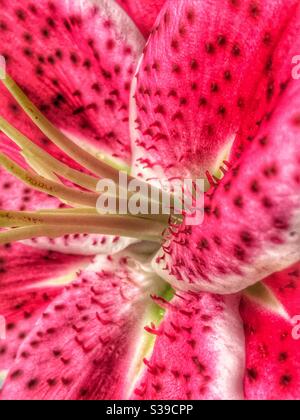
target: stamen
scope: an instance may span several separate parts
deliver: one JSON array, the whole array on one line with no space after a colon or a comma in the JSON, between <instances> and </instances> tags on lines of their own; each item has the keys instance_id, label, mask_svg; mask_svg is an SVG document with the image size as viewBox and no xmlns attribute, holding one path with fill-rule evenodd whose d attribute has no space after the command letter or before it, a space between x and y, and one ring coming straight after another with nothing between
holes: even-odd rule
<instances>
[{"instance_id":1,"label":"stamen","mask_svg":"<svg viewBox=\"0 0 300 420\"><path fill-rule=\"evenodd\" d=\"M55 213L56 214L62 214L66 213L71 214L99 214L99 212L95 209L87 207L83 208L70 208L50 209L42 209L35 212L35 213L40 214L48 213L51 214Z\"/></svg>"},{"instance_id":2,"label":"stamen","mask_svg":"<svg viewBox=\"0 0 300 420\"><path fill-rule=\"evenodd\" d=\"M72 206L84 206L84 208L51 210L47 210L36 212L24 212L0 211L0 227L11 228L0 232L0 244L38 237L45 237L54 238L69 234L98 234L122 236L157 242L161 242L163 232L167 228L169 216L162 214L154 215L148 214L128 215L100 215L96 207L99 196L96 192L98 180L94 177L71 168L53 157L8 123L4 118L0 117L0 130L21 148L21 154L36 174L21 167L4 153L0 153L0 165L4 166L10 173L34 189L53 196ZM37 108L11 78L7 76L2 82L38 128L55 144L69 156L96 175L113 180L117 184L119 184L119 170L98 159L72 141L53 125ZM60 177L88 190L83 191L65 186ZM163 192L157 188L156 200L162 210ZM151 200L147 186L146 198L151 209ZM175 199L171 194L170 202L172 209ZM111 197L116 200L119 209L120 197ZM133 180L133 177L128 176L129 181ZM134 194L129 193L128 199ZM108 198L106 193L104 198Z\"/></svg>"},{"instance_id":3,"label":"stamen","mask_svg":"<svg viewBox=\"0 0 300 420\"><path fill-rule=\"evenodd\" d=\"M89 190L96 191L96 188L98 180L91 176L84 174L79 171L73 169L53 157L38 146L30 140L20 132L8 123L5 119L0 116L0 130L5 134L25 152L25 156L30 154L27 152L31 152L32 158L28 160L39 160L33 158L37 157L42 159L43 165L41 169L46 165L55 173L75 183L76 184ZM42 176L46 176L40 171L37 172Z\"/></svg>"},{"instance_id":4,"label":"stamen","mask_svg":"<svg viewBox=\"0 0 300 420\"><path fill-rule=\"evenodd\" d=\"M161 234L162 230L166 228L165 224L158 222L149 223L142 219L133 216L109 215L102 215L90 212L89 210L85 211L83 208L80 213L73 213L69 212L59 213L56 210L44 212L10 211L6 211L0 210L0 227L17 227L29 225L45 224L52 225L90 226L107 227L111 230L111 227L118 229L118 232L126 226L126 230L137 230L141 228L145 232L158 232Z\"/></svg>"},{"instance_id":5,"label":"stamen","mask_svg":"<svg viewBox=\"0 0 300 420\"><path fill-rule=\"evenodd\" d=\"M31 168L39 175L47 179L48 180L64 185L60 178L59 177L55 175L46 163L41 159L40 159L28 151L25 152L23 151L20 153L29 166ZM69 206L76 207L82 207L78 204L69 202L60 198L60 201L65 204ZM81 206L85 208L87 207L83 206Z\"/></svg>"},{"instance_id":6,"label":"stamen","mask_svg":"<svg viewBox=\"0 0 300 420\"><path fill-rule=\"evenodd\" d=\"M87 207L82 208L73 208L57 209L51 210L53 209L48 209L39 210L34 213L42 215L46 213L53 214L70 214L74 215L83 214L88 215L86 214L93 215L107 215L107 213L101 213L100 209L95 209ZM169 216L165 215L153 215L149 214L146 215L142 214L132 215L128 214L124 215L118 215L118 214L114 216L121 216L127 220L128 217L136 219L136 218L150 221L151 222L153 221L159 223L165 227L169 225Z\"/></svg>"},{"instance_id":7,"label":"stamen","mask_svg":"<svg viewBox=\"0 0 300 420\"><path fill-rule=\"evenodd\" d=\"M96 175L100 177L111 179L118 183L119 178L119 174L118 170L103 162L79 146L65 135L52 124L38 109L29 99L22 90L7 73L6 78L1 80L4 85L12 95L20 106L34 123L44 134L48 138L69 156Z\"/></svg>"},{"instance_id":8,"label":"stamen","mask_svg":"<svg viewBox=\"0 0 300 420\"><path fill-rule=\"evenodd\" d=\"M59 183L62 183L58 176L54 174L47 164L43 161L28 151L22 151L20 153L26 162L29 166L31 168L38 174L49 180Z\"/></svg>"},{"instance_id":9,"label":"stamen","mask_svg":"<svg viewBox=\"0 0 300 420\"><path fill-rule=\"evenodd\" d=\"M102 211L96 209L96 206L99 195L95 193L81 191L67 187L59 181L51 180L51 174L47 177L34 174L24 169L11 159L4 154L0 152L0 165L4 166L9 172L29 186L37 190L48 194L58 198L63 202L71 206L77 206L79 205L84 206L83 212L87 210L86 205L90 208L89 210L95 214L100 214ZM138 218L144 220L151 220L151 224L157 222L165 225L168 220L168 215L137 214L134 218ZM38 166L42 167L43 163L38 161L40 160L29 154L29 159L31 163L34 162L32 166ZM46 176L50 172L46 166L42 169L45 173ZM119 200L116 196L116 205L119 206ZM123 215L123 217L131 217L131 215ZM69 213L69 210L65 211Z\"/></svg>"},{"instance_id":10,"label":"stamen","mask_svg":"<svg viewBox=\"0 0 300 420\"><path fill-rule=\"evenodd\" d=\"M64 213L66 214L44 214L33 212L10 212L0 211L0 227L13 227L15 228L0 232L0 244L39 237L45 237L54 238L69 234L97 234L121 236L157 242L161 242L161 233L164 228L163 224L157 223L150 224L146 221L136 218L131 218L116 216L105 216L82 214L75 215Z\"/></svg>"},{"instance_id":11,"label":"stamen","mask_svg":"<svg viewBox=\"0 0 300 420\"><path fill-rule=\"evenodd\" d=\"M52 124L38 109L29 99L22 90L10 76L6 73L6 78L1 80L4 85L12 95L20 106L33 122L44 134L48 138L69 156L96 175L105 178L113 180L117 185L119 181L119 172L117 169L94 156L79 146L65 135ZM129 175L128 177L129 181L135 179ZM173 204L174 200L171 195L171 201Z\"/></svg>"},{"instance_id":12,"label":"stamen","mask_svg":"<svg viewBox=\"0 0 300 420\"><path fill-rule=\"evenodd\" d=\"M0 164L7 169L6 170L19 179L34 189L51 195L60 199L86 206L91 207L96 207L96 204L99 197L96 193L81 191L70 188L53 181L47 179L39 175L37 175L25 170L15 162L8 157L4 154L0 152Z\"/></svg>"}]
</instances>

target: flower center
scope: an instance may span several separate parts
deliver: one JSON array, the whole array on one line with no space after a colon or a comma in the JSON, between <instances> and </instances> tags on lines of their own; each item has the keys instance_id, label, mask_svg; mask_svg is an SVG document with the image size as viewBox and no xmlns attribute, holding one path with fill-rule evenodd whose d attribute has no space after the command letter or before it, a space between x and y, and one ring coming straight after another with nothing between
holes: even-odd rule
<instances>
[{"instance_id":1,"label":"flower center","mask_svg":"<svg viewBox=\"0 0 300 420\"><path fill-rule=\"evenodd\" d=\"M29 169L24 169L4 153L0 153L0 164L10 173L34 189L56 197L66 204L69 208L29 212L0 210L0 227L5 229L0 232L0 244L44 236L53 238L69 234L101 234L125 236L158 242L162 241L162 234L168 226L170 217L162 213L162 197L164 193L160 190L155 198L147 197L150 205L159 204L159 214L118 214L112 215L100 213L96 206L99 195L97 191L98 177L113 180L119 187L119 195L122 187L119 183L119 171L109 164L88 152L75 143L53 125L28 98L22 90L9 75L1 81L31 120L43 133L50 140L65 153L93 175L89 175L72 168L50 155L11 125L6 120L0 116L0 130L19 146L21 155L29 165ZM74 187L66 186L62 179L70 182ZM129 175L130 181L135 179ZM180 216L177 221L181 221Z\"/></svg>"}]
</instances>

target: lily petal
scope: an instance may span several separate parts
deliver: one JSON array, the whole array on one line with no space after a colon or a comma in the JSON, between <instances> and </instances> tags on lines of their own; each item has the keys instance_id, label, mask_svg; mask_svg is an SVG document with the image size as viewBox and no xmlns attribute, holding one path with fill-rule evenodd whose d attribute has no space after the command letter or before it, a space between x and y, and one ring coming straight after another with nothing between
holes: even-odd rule
<instances>
[{"instance_id":1,"label":"lily petal","mask_svg":"<svg viewBox=\"0 0 300 420\"><path fill-rule=\"evenodd\" d=\"M265 282L277 297L284 310L277 312L248 297L244 298L241 310L241 314L245 324L246 343L247 365L245 381L245 394L247 399L256 400L298 400L300 383L300 359L299 352L300 346L299 327L295 324L299 323L300 306L299 301L299 271L300 267L299 263L295 266L291 267L283 272L273 275Z\"/></svg>"},{"instance_id":2,"label":"lily petal","mask_svg":"<svg viewBox=\"0 0 300 420\"><path fill-rule=\"evenodd\" d=\"M164 4L165 0L116 0L126 11L131 18L132 18L143 34L147 37L149 36L159 12Z\"/></svg>"},{"instance_id":3,"label":"lily petal","mask_svg":"<svg viewBox=\"0 0 300 420\"><path fill-rule=\"evenodd\" d=\"M290 35L290 24L295 15L298 0L234 1L226 0L221 5L219 0L168 0L160 13L156 26L145 49L133 89L134 95L132 114L133 137L135 173L142 176L146 171L148 178L194 178L205 177L206 171L215 172L229 154L233 141L242 134L244 138L255 135L261 120L277 100L280 89L291 76L291 56L288 51L298 38ZM284 47L279 41L285 39Z\"/></svg>"},{"instance_id":4,"label":"lily petal","mask_svg":"<svg viewBox=\"0 0 300 420\"><path fill-rule=\"evenodd\" d=\"M144 44L143 38L131 20L121 8L111 0L84 0L80 1L58 0L40 0L38 5L26 0L21 3L17 1L1 2L0 8L1 18L0 22L1 44L0 53L6 58L8 71L21 87L25 87L27 94L35 104L55 125L96 150L110 154L130 163L130 148L128 122L128 108L130 83L138 59ZM24 133L34 140L45 146L45 138L25 120L20 110L9 95L0 87L1 96L0 103L2 115ZM51 148L54 154L58 152L55 148Z\"/></svg>"},{"instance_id":5,"label":"lily petal","mask_svg":"<svg viewBox=\"0 0 300 420\"><path fill-rule=\"evenodd\" d=\"M156 400L183 399L238 400L243 398L243 381L242 377L244 369L244 337L241 320L238 311L240 300L239 296L223 297L206 294L199 295L185 294L179 293L171 303L161 302L167 308L167 315L160 327L155 333L157 337L152 356L149 361L145 360L147 367L144 377L135 392L135 398Z\"/></svg>"},{"instance_id":6,"label":"lily petal","mask_svg":"<svg viewBox=\"0 0 300 420\"><path fill-rule=\"evenodd\" d=\"M49 306L21 347L3 388L2 399L115 399L126 398L130 385L130 375L138 345L138 339L143 330L145 309L152 300L148 294L158 290L158 284L154 284L155 276L142 270L140 265L135 264L131 258L117 257L98 257L93 264L83 271L76 281L66 289L62 295ZM34 352L30 344L33 340L38 343ZM21 357L24 352L28 353L26 360Z\"/></svg>"},{"instance_id":7,"label":"lily petal","mask_svg":"<svg viewBox=\"0 0 300 420\"><path fill-rule=\"evenodd\" d=\"M232 293L245 289L275 272L282 270L300 260L300 171L299 134L300 84L296 81L291 81L273 112L261 126L259 133L237 162L217 186L207 196L204 221L202 225L194 226L181 226L173 233L156 260L159 265L161 275L181 288L214 292L222 294Z\"/></svg>"},{"instance_id":8,"label":"lily petal","mask_svg":"<svg viewBox=\"0 0 300 420\"><path fill-rule=\"evenodd\" d=\"M89 263L90 258L83 257L69 256L33 249L20 244L15 244L12 246L0 247L0 315L5 318L6 328L6 338L0 341L0 371L9 368L13 361L20 345L32 328L39 317L49 304L62 290L61 283L72 280L76 276L76 272Z\"/></svg>"},{"instance_id":9,"label":"lily petal","mask_svg":"<svg viewBox=\"0 0 300 420\"><path fill-rule=\"evenodd\" d=\"M284 308L286 312L291 318L295 316L300 315L300 303L299 299L300 291L300 262L292 266L281 272L275 273L271 276L264 280L264 284L269 288Z\"/></svg>"}]
</instances>

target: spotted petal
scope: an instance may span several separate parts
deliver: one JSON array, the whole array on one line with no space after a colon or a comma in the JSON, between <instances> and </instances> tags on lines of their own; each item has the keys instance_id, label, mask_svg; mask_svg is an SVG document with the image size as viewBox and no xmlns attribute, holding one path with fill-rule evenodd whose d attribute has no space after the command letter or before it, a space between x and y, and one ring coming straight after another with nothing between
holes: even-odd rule
<instances>
[{"instance_id":1,"label":"spotted petal","mask_svg":"<svg viewBox=\"0 0 300 420\"><path fill-rule=\"evenodd\" d=\"M149 294L159 290L159 283L153 286L153 275L144 271L130 259L117 257L98 257L94 264L83 271L76 281L66 289L64 293L48 307L19 350L16 361L12 367L2 393L2 399L117 399L126 398L130 389L130 378L135 376L136 363L135 358L139 348L139 339L143 333L144 316L151 301ZM31 341L36 341L36 349L31 346ZM24 360L24 352L29 356Z\"/></svg>"},{"instance_id":2,"label":"spotted petal","mask_svg":"<svg viewBox=\"0 0 300 420\"><path fill-rule=\"evenodd\" d=\"M130 82L144 43L141 35L125 12L111 0L84 0L80 1L56 0L42 0L35 4L28 0L22 2L5 0L0 2L0 22L1 44L0 53L6 58L8 71L18 84L25 88L30 98L47 116L56 126L66 131L83 142L86 147L90 146L99 151L108 153L130 163L130 148L128 122L128 109ZM25 120L20 110L8 94L0 87L1 96L0 103L2 115L32 139L45 145L45 138Z\"/></svg>"},{"instance_id":3,"label":"spotted petal","mask_svg":"<svg viewBox=\"0 0 300 420\"><path fill-rule=\"evenodd\" d=\"M135 391L134 397L138 399L164 400L185 399L235 400L244 399L243 395L244 345L244 338L241 320L238 312L240 297L223 297L205 294L200 295L178 294L171 303L161 302L167 309L167 315L159 329L154 332L157 336L151 360L145 360L146 370L144 377Z\"/></svg>"},{"instance_id":4,"label":"spotted petal","mask_svg":"<svg viewBox=\"0 0 300 420\"><path fill-rule=\"evenodd\" d=\"M36 321L49 304L62 290L61 284L71 280L76 277L76 272L89 263L90 258L61 255L56 253L43 251L26 247L20 244L0 248L0 315L5 318L6 330L6 339L2 340L2 335L0 342L0 371L9 368L15 357L18 349L23 340L34 326Z\"/></svg>"},{"instance_id":5,"label":"spotted petal","mask_svg":"<svg viewBox=\"0 0 300 420\"><path fill-rule=\"evenodd\" d=\"M300 83L292 80L270 117L261 126L258 134L239 160L211 193L207 193L204 222L196 226L182 226L172 233L156 263L159 263L161 274L182 288L215 292L223 294L235 292L254 284L275 272L286 268L300 260L300 171L299 136ZM166 273L173 275L172 280Z\"/></svg>"},{"instance_id":6,"label":"spotted petal","mask_svg":"<svg viewBox=\"0 0 300 420\"><path fill-rule=\"evenodd\" d=\"M268 306L265 302L251 296L243 299L241 314L245 324L247 365L245 379L245 394L247 399L258 400L298 400L300 383L300 361L299 352L300 348L299 321L300 308L299 301L299 263L284 271L273 275L264 283L277 299L277 307Z\"/></svg>"},{"instance_id":7,"label":"spotted petal","mask_svg":"<svg viewBox=\"0 0 300 420\"><path fill-rule=\"evenodd\" d=\"M237 148L232 156L233 161L239 154L244 141L240 140L254 136L262 119L272 108L286 82L291 76L292 48L298 54L296 43L299 37L295 31L295 21L296 9L299 5L297 0L236 1L226 0L221 5L219 0L168 0L161 11L155 29L146 47L139 69L135 85L132 115L133 137L135 164L135 173L151 178L191 178L205 177L206 171L215 172L228 154L235 139Z\"/></svg>"}]
</instances>

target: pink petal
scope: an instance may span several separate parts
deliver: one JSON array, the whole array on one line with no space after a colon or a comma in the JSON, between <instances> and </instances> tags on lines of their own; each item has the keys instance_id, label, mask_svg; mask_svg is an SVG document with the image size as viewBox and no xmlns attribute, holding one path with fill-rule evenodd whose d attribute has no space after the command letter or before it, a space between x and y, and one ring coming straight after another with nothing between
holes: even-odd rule
<instances>
[{"instance_id":1,"label":"pink petal","mask_svg":"<svg viewBox=\"0 0 300 420\"><path fill-rule=\"evenodd\" d=\"M291 81L276 108L261 125L259 133L244 152L241 158L232 168L217 187L207 194L204 223L197 226L183 226L170 234L171 238L164 247L164 251L156 261L159 265L161 274L180 288L209 291L223 294L236 292L256 283L274 272L279 271L300 260L300 165L299 142L300 126L299 122L300 96L300 84L296 81Z\"/></svg>"},{"instance_id":2,"label":"pink petal","mask_svg":"<svg viewBox=\"0 0 300 420\"><path fill-rule=\"evenodd\" d=\"M136 173L145 174L144 170L148 169L148 177L189 178L204 177L207 170L216 171L229 150L234 139L241 134L246 138L255 134L258 128L257 124L273 106L280 92L279 85L284 86L291 75L291 61L292 57L289 53L299 37L289 33L292 20L295 16L297 0L231 1L168 0L162 10L155 29L146 47L143 59L140 65L134 95L135 99L132 114L133 126L135 121L138 128L134 134Z\"/></svg>"},{"instance_id":3,"label":"pink petal","mask_svg":"<svg viewBox=\"0 0 300 420\"><path fill-rule=\"evenodd\" d=\"M85 255L89 255L113 253L117 253L136 241L129 238L122 238L113 236L101 235L82 234L80 235L68 235L64 237L55 239L43 238L36 238L32 240L24 241L24 243L31 246L69 254ZM9 174L0 166L0 190L1 194L0 203L0 208L10 210L38 210L65 207L58 199L46 195L35 190L31 189Z\"/></svg>"},{"instance_id":4,"label":"pink petal","mask_svg":"<svg viewBox=\"0 0 300 420\"><path fill-rule=\"evenodd\" d=\"M0 341L0 370L8 370L13 363L17 354L19 348L25 338L30 332L43 312L54 298L61 292L61 288L58 287L54 288L48 287L41 290L19 291L12 291L8 294L4 293L0 293L1 299L0 308L1 314L5 314L6 324L6 339Z\"/></svg>"},{"instance_id":5,"label":"pink petal","mask_svg":"<svg viewBox=\"0 0 300 420\"><path fill-rule=\"evenodd\" d=\"M149 36L155 22L157 16L163 5L166 0L116 0L126 11L131 18L132 18L143 34L147 37Z\"/></svg>"},{"instance_id":6,"label":"pink petal","mask_svg":"<svg viewBox=\"0 0 300 420\"><path fill-rule=\"evenodd\" d=\"M298 263L292 266L281 272L275 273L264 281L264 283L273 293L283 306L288 315L292 317L300 315L300 302L299 298L300 294L300 261Z\"/></svg>"},{"instance_id":7,"label":"pink petal","mask_svg":"<svg viewBox=\"0 0 300 420\"><path fill-rule=\"evenodd\" d=\"M62 290L61 286L54 285L54 280L75 273L81 267L89 262L89 258L62 255L50 252L32 249L19 244L0 248L0 312L1 316L5 317L7 333L6 339L0 341L0 371L9 368L15 358L18 348L37 320L49 304ZM49 285L44 287L38 286L45 282L49 282Z\"/></svg>"},{"instance_id":8,"label":"pink petal","mask_svg":"<svg viewBox=\"0 0 300 420\"><path fill-rule=\"evenodd\" d=\"M281 313L277 313L253 300L246 297L243 301L241 313L245 323L247 364L245 383L245 391L247 399L258 400L282 400L299 399L300 377L300 342L295 323L293 321L295 316L299 316L300 310L299 288L297 283L299 282L299 264L283 272L273 275L266 282L270 288L278 292L277 296L285 311Z\"/></svg>"},{"instance_id":9,"label":"pink petal","mask_svg":"<svg viewBox=\"0 0 300 420\"><path fill-rule=\"evenodd\" d=\"M243 392L242 377L244 370L244 337L241 320L238 312L240 297L223 297L206 294L199 295L185 294L179 294L170 304L166 304L168 310L167 315L161 326L155 333L157 337L153 353L149 361L145 360L147 368L143 379L135 391L135 398L140 399L162 400L185 399L208 399L212 400L243 399Z\"/></svg>"},{"instance_id":10,"label":"pink petal","mask_svg":"<svg viewBox=\"0 0 300 420\"><path fill-rule=\"evenodd\" d=\"M126 398L129 388L128 379L137 345L137 339L143 330L143 315L147 301L151 302L148 286L152 276L139 270L131 259L116 257L98 257L94 264L88 267L62 295L50 305L20 348L16 361L11 369L2 394L2 399L111 399ZM36 348L31 347L32 341L36 342ZM27 358L22 357L25 351Z\"/></svg>"},{"instance_id":11,"label":"pink petal","mask_svg":"<svg viewBox=\"0 0 300 420\"><path fill-rule=\"evenodd\" d=\"M130 84L144 41L141 35L124 11L116 3L105 0L94 1L42 0L35 4L30 0L14 1L2 1L0 7L1 54L7 59L7 70L18 83L25 88L31 100L59 127L97 149L113 155L126 161L130 162L130 150L128 120L128 108ZM38 142L47 145L43 136L32 127L8 94L1 88L1 114L25 133Z\"/></svg>"}]
</instances>

